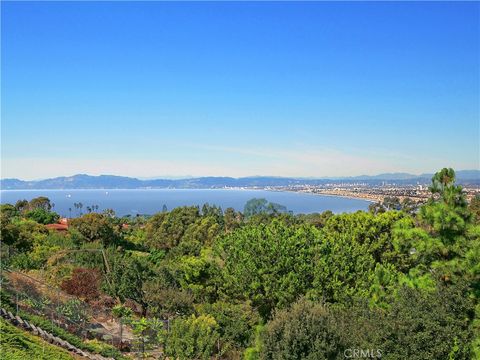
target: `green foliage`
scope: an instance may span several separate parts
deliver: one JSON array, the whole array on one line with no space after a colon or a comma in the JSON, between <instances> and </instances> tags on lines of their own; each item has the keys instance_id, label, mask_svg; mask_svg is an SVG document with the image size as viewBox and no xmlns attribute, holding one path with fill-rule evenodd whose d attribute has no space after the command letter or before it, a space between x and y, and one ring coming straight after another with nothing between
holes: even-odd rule
<instances>
[{"instance_id":1,"label":"green foliage","mask_svg":"<svg viewBox=\"0 0 480 360\"><path fill-rule=\"evenodd\" d=\"M177 281L182 288L188 290L194 295L196 299L202 301L213 300L217 297L218 277L219 271L218 264L215 262L210 249L205 248L199 256L185 256L177 259L175 267Z\"/></svg>"},{"instance_id":2,"label":"green foliage","mask_svg":"<svg viewBox=\"0 0 480 360\"><path fill-rule=\"evenodd\" d=\"M234 304L221 301L211 304L206 303L197 306L197 312L202 315L213 315L219 326L218 331L220 335L220 343L223 352L233 349L241 349L245 348L250 344L253 332L260 319L252 307L248 303Z\"/></svg>"},{"instance_id":3,"label":"green foliage","mask_svg":"<svg viewBox=\"0 0 480 360\"><path fill-rule=\"evenodd\" d=\"M187 228L183 237L182 242L194 242L198 243L203 246L211 246L214 240L219 234L221 229L221 225L215 217L211 216L206 216L199 219L193 224Z\"/></svg>"},{"instance_id":4,"label":"green foliage","mask_svg":"<svg viewBox=\"0 0 480 360\"><path fill-rule=\"evenodd\" d=\"M333 212L329 210L328 210L321 213L303 214L298 215L297 217L301 220L308 224L312 225L319 229L324 227L327 221L333 216L334 216Z\"/></svg>"},{"instance_id":5,"label":"green foliage","mask_svg":"<svg viewBox=\"0 0 480 360\"><path fill-rule=\"evenodd\" d=\"M229 232L239 227L240 227L241 223L243 219L243 214L234 210L233 208L227 208L224 213L224 220L225 232Z\"/></svg>"},{"instance_id":6,"label":"green foliage","mask_svg":"<svg viewBox=\"0 0 480 360\"><path fill-rule=\"evenodd\" d=\"M28 209L31 210L40 209L44 210L48 212L52 209L52 204L48 198L43 196L40 196L29 201L28 205Z\"/></svg>"},{"instance_id":7,"label":"green foliage","mask_svg":"<svg viewBox=\"0 0 480 360\"><path fill-rule=\"evenodd\" d=\"M396 264L400 270L407 272L412 267L422 264L427 264L439 258L439 256L443 250L443 243L438 239L431 237L426 230L416 226L416 223L414 219L410 217L405 217L396 222L393 228L392 235L392 243L396 253Z\"/></svg>"},{"instance_id":8,"label":"green foliage","mask_svg":"<svg viewBox=\"0 0 480 360\"><path fill-rule=\"evenodd\" d=\"M473 358L478 359L480 358L480 303L477 303L475 309L475 313L473 321L471 327L473 335L473 338L471 346L471 350L473 357Z\"/></svg>"},{"instance_id":9,"label":"green foliage","mask_svg":"<svg viewBox=\"0 0 480 360\"><path fill-rule=\"evenodd\" d=\"M439 236L445 242L453 242L457 236L465 232L466 227L471 220L472 216L468 209L468 204L462 190L461 186L455 185L455 172L451 169L443 169L434 175L430 189L432 193L432 197L427 204L420 209L420 217L426 224L432 233Z\"/></svg>"},{"instance_id":10,"label":"green foliage","mask_svg":"<svg viewBox=\"0 0 480 360\"><path fill-rule=\"evenodd\" d=\"M103 284L104 291L113 297L118 298L122 301L130 299L135 301L143 306L145 306L144 294L142 290L143 283L144 283L151 273L151 271L146 262L129 254L123 254L116 252L110 251L107 256L110 268L109 272L105 274L106 280Z\"/></svg>"},{"instance_id":11,"label":"green foliage","mask_svg":"<svg viewBox=\"0 0 480 360\"><path fill-rule=\"evenodd\" d=\"M314 277L313 284L314 289L310 293L311 297L322 301L333 302L346 302L350 300L355 296L367 296L376 265L374 257L370 254L368 245L356 242L347 234L340 232L336 234L330 234L322 241L316 254L315 262L315 266L313 270Z\"/></svg>"},{"instance_id":12,"label":"green foliage","mask_svg":"<svg viewBox=\"0 0 480 360\"><path fill-rule=\"evenodd\" d=\"M375 261L382 263L395 260L396 253L392 245L392 229L399 220L405 217L405 214L395 211L390 211L376 216L372 214L359 211L355 213L336 215L329 219L322 230L326 237L333 239L337 237L345 237L347 242L350 238L350 243L362 246L366 252L372 256Z\"/></svg>"},{"instance_id":13,"label":"green foliage","mask_svg":"<svg viewBox=\"0 0 480 360\"><path fill-rule=\"evenodd\" d=\"M167 335L165 345L165 355L181 360L198 359L209 359L214 355L217 350L217 343L220 339L220 335L218 331L218 324L212 316L208 315L203 315L197 316L193 315L188 318L178 318L173 321L170 332Z\"/></svg>"},{"instance_id":14,"label":"green foliage","mask_svg":"<svg viewBox=\"0 0 480 360\"><path fill-rule=\"evenodd\" d=\"M244 207L244 214L245 218L249 218L255 215L266 214L273 215L288 212L285 206L275 203L269 202L265 199L261 198L262 199L254 198L246 203Z\"/></svg>"},{"instance_id":15,"label":"green foliage","mask_svg":"<svg viewBox=\"0 0 480 360\"><path fill-rule=\"evenodd\" d=\"M147 305L149 316L155 316L166 319L172 318L178 315L187 315L193 313L194 309L193 305L194 299L193 295L189 292L185 290L166 286L162 283L156 280L152 280L144 284L145 301Z\"/></svg>"},{"instance_id":16,"label":"green foliage","mask_svg":"<svg viewBox=\"0 0 480 360\"><path fill-rule=\"evenodd\" d=\"M480 226L476 224L480 200L474 198L468 206L462 188L456 185L454 170L443 169L432 179L432 198L418 210L418 204L392 198L372 207L372 212L335 215L331 212L294 216L277 204L269 204L265 199L252 199L246 206L245 215L230 208L225 210L205 204L200 211L198 207L182 207L147 217L115 217L113 213L89 214L74 220L67 234L46 231L45 227L25 217L50 211L48 199L38 199L34 203L20 202L15 206L2 205L1 220L2 238L9 266L30 270L45 269L45 275L57 282L71 277L75 268L99 269L103 286L94 296L102 299L102 291L131 306L134 311L120 304L111 313L132 325L138 347L145 350L164 345L164 353L171 358L194 359L215 357L238 359L242 353L246 359L344 358L343 349L363 349L380 350L384 359L467 359L480 354L480 304ZM69 342L84 349L97 348L99 344L86 344L61 329L53 328ZM41 297L32 306L42 310L46 305ZM172 331L167 334L163 329L163 322L169 319ZM75 311L75 304L70 304L59 311L65 313ZM90 288L94 280L82 281L83 288ZM110 348L101 351L120 355Z\"/></svg>"},{"instance_id":17,"label":"green foliage","mask_svg":"<svg viewBox=\"0 0 480 360\"><path fill-rule=\"evenodd\" d=\"M18 200L15 204L15 209L20 212L22 212L28 208L29 202L27 200L23 199L24 200Z\"/></svg>"},{"instance_id":18,"label":"green foliage","mask_svg":"<svg viewBox=\"0 0 480 360\"><path fill-rule=\"evenodd\" d=\"M313 283L314 289L309 292L310 297L324 301L346 303L354 297L361 297L370 298L375 303L381 303L396 281L397 275L395 264L402 263L401 258L392 243L392 229L395 225L404 215L398 212L390 211L377 215L361 212L350 214L337 215L330 218L322 229L323 238L318 247L315 259L314 279Z\"/></svg>"},{"instance_id":19,"label":"green foliage","mask_svg":"<svg viewBox=\"0 0 480 360\"><path fill-rule=\"evenodd\" d=\"M123 305L120 304L115 306L112 309L112 315L120 319L129 319L132 315L133 313L131 309Z\"/></svg>"},{"instance_id":20,"label":"green foliage","mask_svg":"<svg viewBox=\"0 0 480 360\"><path fill-rule=\"evenodd\" d=\"M1 204L0 207L0 214L2 217L2 219L5 218L5 220L9 221L14 218L18 216L19 216L19 212L17 208L14 206L10 204Z\"/></svg>"},{"instance_id":21,"label":"green foliage","mask_svg":"<svg viewBox=\"0 0 480 360\"><path fill-rule=\"evenodd\" d=\"M446 283L454 283L466 278L470 283L472 295L479 299L479 277L475 264L479 258L478 242L480 237L480 231L472 223L473 218L467 206L466 200L461 187L455 184L455 172L451 169L443 169L434 175L431 188L432 198L420 210L417 218L417 222L399 223L397 228L394 242L397 249L405 254L408 248L411 268L408 272L408 276L403 278L403 282L415 286L424 286L431 289L433 285L432 273Z\"/></svg>"},{"instance_id":22,"label":"green foliage","mask_svg":"<svg viewBox=\"0 0 480 360\"><path fill-rule=\"evenodd\" d=\"M313 360L320 359L344 359L344 350L346 346L337 332L334 323L334 318L324 306L302 299L289 308L277 312L274 317L266 326L263 338L263 344L261 356L262 359L309 359Z\"/></svg>"},{"instance_id":23,"label":"green foliage","mask_svg":"<svg viewBox=\"0 0 480 360\"><path fill-rule=\"evenodd\" d=\"M11 265L16 268L23 269L40 269L46 266L48 260L62 249L71 246L70 239L62 234L54 232L45 233L43 229L40 230L43 232L33 233L32 232L30 242L31 240L30 251L27 253L20 253L13 258Z\"/></svg>"},{"instance_id":24,"label":"green foliage","mask_svg":"<svg viewBox=\"0 0 480 360\"><path fill-rule=\"evenodd\" d=\"M377 263L373 272L370 277L370 285L367 297L372 307L376 307L388 309L392 294L394 294L399 282L399 277L403 275L398 272L393 264L379 264Z\"/></svg>"},{"instance_id":25,"label":"green foliage","mask_svg":"<svg viewBox=\"0 0 480 360\"><path fill-rule=\"evenodd\" d=\"M148 261L157 266L161 264L161 262L165 259L166 255L166 251L164 250L151 250L148 256L149 257Z\"/></svg>"},{"instance_id":26,"label":"green foliage","mask_svg":"<svg viewBox=\"0 0 480 360\"><path fill-rule=\"evenodd\" d=\"M7 360L20 360L29 359L48 360L52 359L63 360L70 360L74 358L68 351L50 344L40 338L19 329L0 318L0 349L1 347L0 354L2 359Z\"/></svg>"},{"instance_id":27,"label":"green foliage","mask_svg":"<svg viewBox=\"0 0 480 360\"><path fill-rule=\"evenodd\" d=\"M469 210L472 214L474 221L476 224L480 224L480 195L477 194L470 202L469 206Z\"/></svg>"},{"instance_id":28,"label":"green foliage","mask_svg":"<svg viewBox=\"0 0 480 360\"><path fill-rule=\"evenodd\" d=\"M133 229L127 232L124 236L124 237L126 241L136 245L143 246L145 243L146 236L145 231L143 228L133 228Z\"/></svg>"},{"instance_id":29,"label":"green foliage","mask_svg":"<svg viewBox=\"0 0 480 360\"><path fill-rule=\"evenodd\" d=\"M245 349L245 351L243 355L244 360L259 360L262 352L262 340L265 327L265 326L260 324L255 327L254 339L253 344L252 346Z\"/></svg>"},{"instance_id":30,"label":"green foliage","mask_svg":"<svg viewBox=\"0 0 480 360\"><path fill-rule=\"evenodd\" d=\"M46 329L54 335L81 349L102 355L106 357L113 357L116 359L125 359L117 349L108 344L102 343L98 343L97 346L92 346L88 343L84 343L82 339L58 326L52 324L50 320L37 315L31 314L20 309L19 312L19 316L23 319L34 325L43 329ZM0 292L2 307L3 307L10 311L15 311L15 306L9 294L2 290Z\"/></svg>"},{"instance_id":31,"label":"green foliage","mask_svg":"<svg viewBox=\"0 0 480 360\"><path fill-rule=\"evenodd\" d=\"M35 209L25 212L24 216L28 219L34 220L35 221L40 224L49 224L56 223L60 217L57 213L50 211L48 211L43 208L35 208Z\"/></svg>"},{"instance_id":32,"label":"green foliage","mask_svg":"<svg viewBox=\"0 0 480 360\"><path fill-rule=\"evenodd\" d=\"M67 260L78 267L102 269L106 268L105 267L104 258L102 252L104 249L102 243L83 243L82 244L83 240L81 240L79 245L76 252L68 253ZM74 230L69 230L71 242L74 244L79 244L77 236L83 237Z\"/></svg>"},{"instance_id":33,"label":"green foliage","mask_svg":"<svg viewBox=\"0 0 480 360\"><path fill-rule=\"evenodd\" d=\"M376 307L370 307L363 302L356 302L340 308L333 307L329 308L302 299L289 309L277 312L272 320L268 323L262 339L263 349L261 353L264 359L344 359L344 349L368 349L376 353L380 351L382 359L398 360L403 359L447 359L451 356L456 359L471 359L470 343L473 335L469 327L473 313L473 302L465 296L466 287L462 286L447 287L439 286L432 292L402 286L392 300L388 310L383 310Z\"/></svg>"},{"instance_id":34,"label":"green foliage","mask_svg":"<svg viewBox=\"0 0 480 360\"><path fill-rule=\"evenodd\" d=\"M178 245L187 229L190 225L196 222L200 215L198 207L179 207L167 213L165 212L156 214L150 218L146 226L146 243L151 247L157 249L170 249Z\"/></svg>"},{"instance_id":35,"label":"green foliage","mask_svg":"<svg viewBox=\"0 0 480 360\"><path fill-rule=\"evenodd\" d=\"M39 268L46 259L43 257L49 253L47 246L42 246L41 241L45 236L47 232L44 227L31 220L16 220L2 229L2 240L4 244L8 245L6 253L2 251L2 257L6 255L6 259L2 262L2 266L8 266L21 269L30 269Z\"/></svg>"},{"instance_id":36,"label":"green foliage","mask_svg":"<svg viewBox=\"0 0 480 360\"><path fill-rule=\"evenodd\" d=\"M134 320L128 321L131 327L135 338L135 342L138 347L144 355L145 351L151 349L159 344L163 337L163 322L159 321L154 318L148 319L144 317Z\"/></svg>"},{"instance_id":37,"label":"green foliage","mask_svg":"<svg viewBox=\"0 0 480 360\"><path fill-rule=\"evenodd\" d=\"M214 220L219 226L219 227L223 227L223 212L221 208L222 207L218 207L215 205L211 205L207 203L205 203L202 207L201 213L203 217L212 217Z\"/></svg>"},{"instance_id":38,"label":"green foliage","mask_svg":"<svg viewBox=\"0 0 480 360\"><path fill-rule=\"evenodd\" d=\"M80 323L85 322L88 318L88 314L85 305L80 300L76 299L71 299L59 305L58 305L56 309L58 313L64 316L70 320L76 323Z\"/></svg>"},{"instance_id":39,"label":"green foliage","mask_svg":"<svg viewBox=\"0 0 480 360\"><path fill-rule=\"evenodd\" d=\"M470 343L472 335L469 329L473 308L471 301L465 295L465 290L461 287L440 287L434 292L426 292L406 287L402 287L389 312L378 322L375 343L375 348L381 348L385 359L408 359L421 360L448 359L453 353L455 359L470 359Z\"/></svg>"},{"instance_id":40,"label":"green foliage","mask_svg":"<svg viewBox=\"0 0 480 360\"><path fill-rule=\"evenodd\" d=\"M85 242L93 242L97 241L101 243L105 246L116 243L119 235L117 230L111 218L103 214L93 213L89 213L81 217L72 219L70 223L72 229L77 231L82 236L81 240Z\"/></svg>"},{"instance_id":41,"label":"green foliage","mask_svg":"<svg viewBox=\"0 0 480 360\"><path fill-rule=\"evenodd\" d=\"M297 228L291 227L277 220L267 225L247 226L239 229L227 235L218 241L216 249L222 263L222 271L223 279L222 286L227 295L240 299L249 299L259 310L263 317L267 318L274 307L285 307L308 289L313 281L314 259L319 241L319 232L313 227L304 225Z\"/></svg>"},{"instance_id":42,"label":"green foliage","mask_svg":"<svg viewBox=\"0 0 480 360\"><path fill-rule=\"evenodd\" d=\"M48 232L45 228L34 221L30 220L14 220L3 228L3 223L2 225L2 239L7 245L11 245L15 249L21 252L25 252L30 251L32 247L34 242L34 237L40 234L45 234Z\"/></svg>"}]
</instances>

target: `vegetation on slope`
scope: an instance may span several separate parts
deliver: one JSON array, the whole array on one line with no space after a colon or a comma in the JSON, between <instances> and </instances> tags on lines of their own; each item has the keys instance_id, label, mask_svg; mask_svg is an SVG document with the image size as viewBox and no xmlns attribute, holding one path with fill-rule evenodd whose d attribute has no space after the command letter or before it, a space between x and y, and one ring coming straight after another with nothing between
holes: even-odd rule
<instances>
[{"instance_id":1,"label":"vegetation on slope","mask_svg":"<svg viewBox=\"0 0 480 360\"><path fill-rule=\"evenodd\" d=\"M0 318L0 358L6 360L23 360L28 359L49 360L53 359L60 360L70 360L74 358L68 351L50 344L42 339L27 332L19 329Z\"/></svg>"},{"instance_id":2,"label":"vegetation on slope","mask_svg":"<svg viewBox=\"0 0 480 360\"><path fill-rule=\"evenodd\" d=\"M182 207L158 213L150 217L117 218L112 211L96 213L96 206L87 207L88 213L73 220L65 233L50 232L41 224L51 220L48 198L1 207L2 240L10 249L5 264L36 275L96 308L106 310L132 332L134 337L128 347L144 352L160 349L171 358L280 359L343 359L349 351L370 351L368 356L386 359L470 359L480 356L480 228L479 197L467 203L461 187L455 184L455 173L450 169L444 169L433 176L430 201L420 206L391 199L367 212L334 215L330 211L321 214L291 215L284 207L259 199L249 200L243 212L207 205L200 207Z\"/></svg>"}]
</instances>

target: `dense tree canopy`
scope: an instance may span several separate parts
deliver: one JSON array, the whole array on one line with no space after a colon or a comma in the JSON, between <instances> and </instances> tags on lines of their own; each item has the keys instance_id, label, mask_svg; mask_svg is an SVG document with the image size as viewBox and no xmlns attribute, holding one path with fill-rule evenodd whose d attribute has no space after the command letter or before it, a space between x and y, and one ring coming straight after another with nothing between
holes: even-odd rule
<instances>
[{"instance_id":1,"label":"dense tree canopy","mask_svg":"<svg viewBox=\"0 0 480 360\"><path fill-rule=\"evenodd\" d=\"M264 317L268 317L275 307L285 307L308 289L312 285L315 252L319 237L319 233L315 228L307 226L296 227L289 227L279 221L274 221L268 225L252 226L246 226L226 236L217 242L217 251L223 264L223 289L227 295L240 299L250 299Z\"/></svg>"},{"instance_id":2,"label":"dense tree canopy","mask_svg":"<svg viewBox=\"0 0 480 360\"><path fill-rule=\"evenodd\" d=\"M280 205L261 199L253 199L246 204L243 212L209 205L166 209L152 216L118 217L113 213L91 213L71 219L69 230L64 232L49 231L44 225L58 220L49 199L42 198L1 206L2 265L30 272L80 298L92 298L108 307L115 318L119 319L117 308L126 309L125 325L130 327L136 342L148 350L156 346L171 358L186 359L345 359L345 351L362 348L371 358L380 355L386 359L459 359L480 358L480 201L477 197L468 202L462 188L455 183L455 172L450 169L443 169L432 178L431 198L424 204L391 198L372 206L370 211L344 214L323 213L293 215Z\"/></svg>"},{"instance_id":3,"label":"dense tree canopy","mask_svg":"<svg viewBox=\"0 0 480 360\"><path fill-rule=\"evenodd\" d=\"M310 360L323 359L344 359L344 351L346 347L334 326L334 318L324 306L319 304L310 302L303 299L294 304L288 309L281 310L277 312L272 320L266 326L264 337L264 343L261 355L262 359L306 359Z\"/></svg>"},{"instance_id":4,"label":"dense tree canopy","mask_svg":"<svg viewBox=\"0 0 480 360\"><path fill-rule=\"evenodd\" d=\"M70 225L75 230L83 237L84 241L89 242L99 241L105 245L114 244L117 240L118 235L114 224L110 218L105 215L96 213L89 213L81 217L72 219Z\"/></svg>"}]
</instances>

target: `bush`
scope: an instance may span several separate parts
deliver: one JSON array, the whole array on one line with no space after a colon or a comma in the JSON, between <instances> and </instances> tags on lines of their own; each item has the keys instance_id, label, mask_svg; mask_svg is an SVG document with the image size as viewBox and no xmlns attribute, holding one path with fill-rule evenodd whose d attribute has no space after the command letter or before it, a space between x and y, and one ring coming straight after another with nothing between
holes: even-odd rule
<instances>
[{"instance_id":1,"label":"bush","mask_svg":"<svg viewBox=\"0 0 480 360\"><path fill-rule=\"evenodd\" d=\"M116 243L119 237L118 232L111 218L105 215L96 213L90 213L78 218L72 219L70 224L73 230L81 234L82 238L77 238L77 240L83 240L86 242L93 242L97 241L102 243L105 246Z\"/></svg>"},{"instance_id":2,"label":"bush","mask_svg":"<svg viewBox=\"0 0 480 360\"><path fill-rule=\"evenodd\" d=\"M81 268L77 268L73 270L71 278L63 281L61 284L60 288L69 294L76 296L89 301L97 299L100 295L99 287L100 283L101 276L97 269L93 269Z\"/></svg>"},{"instance_id":3,"label":"bush","mask_svg":"<svg viewBox=\"0 0 480 360\"><path fill-rule=\"evenodd\" d=\"M198 306L197 310L200 314L213 316L219 325L219 331L221 338L221 345L223 351L232 349L230 348L242 349L248 346L251 342L255 327L259 320L259 316L249 304L233 304L225 302L217 302L213 304L203 304Z\"/></svg>"},{"instance_id":4,"label":"bush","mask_svg":"<svg viewBox=\"0 0 480 360\"><path fill-rule=\"evenodd\" d=\"M325 307L319 304L313 303L304 299L301 299L288 309L282 310L277 312L274 317L266 326L263 336L263 348L261 354L261 358L266 359L303 359L307 360L326 359L344 359L344 354L343 352L346 347L336 330L333 317Z\"/></svg>"},{"instance_id":5,"label":"bush","mask_svg":"<svg viewBox=\"0 0 480 360\"><path fill-rule=\"evenodd\" d=\"M46 225L47 224L52 224L57 222L60 217L57 213L45 210L46 209L40 208L36 208L36 209L28 211L25 214L25 218L33 220L37 222L37 223Z\"/></svg>"},{"instance_id":6,"label":"bush","mask_svg":"<svg viewBox=\"0 0 480 360\"><path fill-rule=\"evenodd\" d=\"M186 319L178 318L172 322L171 330L167 335L165 347L165 354L172 357L180 360L195 359L210 359L212 355L216 352L217 342L220 337L218 330L218 324L212 316L208 315L201 315L197 317L194 315Z\"/></svg>"},{"instance_id":7,"label":"bush","mask_svg":"<svg viewBox=\"0 0 480 360\"><path fill-rule=\"evenodd\" d=\"M374 346L383 350L385 359L409 359L413 360L442 359L471 359L470 344L473 335L469 329L474 310L472 304L460 287L455 286L445 287L441 285L433 293L404 287L399 291L398 297L382 322L376 326L378 331Z\"/></svg>"}]
</instances>

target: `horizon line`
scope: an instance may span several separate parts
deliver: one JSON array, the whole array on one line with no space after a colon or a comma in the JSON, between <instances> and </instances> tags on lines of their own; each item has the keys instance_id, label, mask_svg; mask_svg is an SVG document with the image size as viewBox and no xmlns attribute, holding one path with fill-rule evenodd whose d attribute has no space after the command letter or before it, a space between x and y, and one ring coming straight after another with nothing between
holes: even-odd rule
<instances>
[{"instance_id":1,"label":"horizon line","mask_svg":"<svg viewBox=\"0 0 480 360\"><path fill-rule=\"evenodd\" d=\"M44 178L27 180L15 177L0 178L1 181L8 180L17 180L27 182L36 182L61 178L72 178L78 176L100 177L104 176L119 177L139 180L140 181L167 180L189 180L205 178L229 178L233 179L256 178L269 177L267 178L290 179L302 179L306 180L329 179L344 179L360 177L373 177L383 175L407 175L415 177L419 177L427 175L433 175L435 172L423 172L419 174L399 171L397 172L384 172L372 174L366 174L342 176L297 176L288 176L266 175L232 176L225 175L219 176L205 175L201 176L185 175L173 176L169 175L146 177L142 177L108 174L103 174L95 175L84 173L78 173L71 175L65 175L49 177ZM478 169L465 169L455 170L455 172L475 171L480 172L480 168Z\"/></svg>"}]
</instances>

